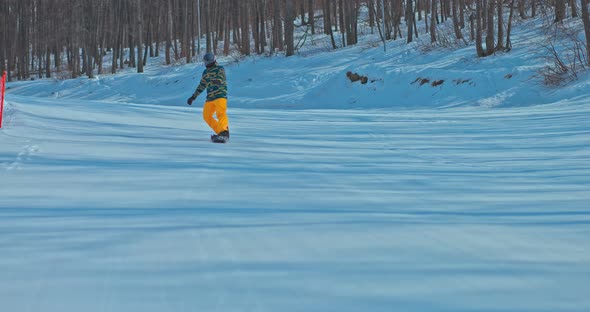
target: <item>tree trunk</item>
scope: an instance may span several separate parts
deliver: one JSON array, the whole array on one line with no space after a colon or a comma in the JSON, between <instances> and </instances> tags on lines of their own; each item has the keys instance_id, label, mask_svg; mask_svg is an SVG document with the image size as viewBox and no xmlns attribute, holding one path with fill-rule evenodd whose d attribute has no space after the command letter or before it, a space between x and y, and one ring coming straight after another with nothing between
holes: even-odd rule
<instances>
[{"instance_id":1,"label":"tree trunk","mask_svg":"<svg viewBox=\"0 0 590 312\"><path fill-rule=\"evenodd\" d=\"M241 20L241 51L243 55L250 55L251 48L250 45L250 30L249 23L250 9L250 5L249 1L245 0L241 0L241 12L239 20ZM290 2L292 1L287 1Z\"/></svg>"},{"instance_id":2,"label":"tree trunk","mask_svg":"<svg viewBox=\"0 0 590 312\"><path fill-rule=\"evenodd\" d=\"M324 13L325 29L326 33L330 36L331 42L333 49L337 49L337 47L334 36L332 26L332 20L331 7L330 0L324 0Z\"/></svg>"},{"instance_id":3,"label":"tree trunk","mask_svg":"<svg viewBox=\"0 0 590 312\"><path fill-rule=\"evenodd\" d=\"M285 0L285 41L287 49L286 50L286 56L290 56L294 55L294 29L295 9L295 5L293 0Z\"/></svg>"},{"instance_id":4,"label":"tree trunk","mask_svg":"<svg viewBox=\"0 0 590 312\"><path fill-rule=\"evenodd\" d=\"M136 8L135 6L136 11L137 35L136 33L137 39L137 73L144 73L143 64L143 57L142 59L143 48L142 50L143 44L142 40L143 34L143 22L142 11L141 0L136 0Z\"/></svg>"},{"instance_id":5,"label":"tree trunk","mask_svg":"<svg viewBox=\"0 0 590 312\"><path fill-rule=\"evenodd\" d=\"M555 18L554 22L557 23L561 22L565 19L566 9L566 0L556 0L555 3Z\"/></svg>"},{"instance_id":6,"label":"tree trunk","mask_svg":"<svg viewBox=\"0 0 590 312\"><path fill-rule=\"evenodd\" d=\"M405 20L406 18L407 34L407 43L411 43L413 40L413 32L414 18L414 14L413 1L411 0L407 0L406 3L406 15Z\"/></svg>"},{"instance_id":7,"label":"tree trunk","mask_svg":"<svg viewBox=\"0 0 590 312\"><path fill-rule=\"evenodd\" d=\"M482 0L476 0L476 17L475 15L476 23L476 34L475 38L476 42L476 49L478 57L484 57L487 55L486 54L483 48L482 31L482 17L483 13L482 6Z\"/></svg>"},{"instance_id":8,"label":"tree trunk","mask_svg":"<svg viewBox=\"0 0 590 312\"><path fill-rule=\"evenodd\" d=\"M464 38L463 37L460 26L460 22L458 19L458 10L459 0L453 0L452 7L452 13L453 23L455 34L457 40L461 40Z\"/></svg>"},{"instance_id":9,"label":"tree trunk","mask_svg":"<svg viewBox=\"0 0 590 312\"><path fill-rule=\"evenodd\" d=\"M280 51L284 51L283 30L283 26L281 16L281 2L284 0L273 0L273 39L273 50L277 49Z\"/></svg>"},{"instance_id":10,"label":"tree trunk","mask_svg":"<svg viewBox=\"0 0 590 312\"><path fill-rule=\"evenodd\" d=\"M463 29L465 28L465 0L459 0L459 12L460 28Z\"/></svg>"},{"instance_id":11,"label":"tree trunk","mask_svg":"<svg viewBox=\"0 0 590 312\"><path fill-rule=\"evenodd\" d=\"M314 0L308 0L308 11L309 9L308 17L311 28L311 34L314 35L316 30L315 29L315 4Z\"/></svg>"},{"instance_id":12,"label":"tree trunk","mask_svg":"<svg viewBox=\"0 0 590 312\"><path fill-rule=\"evenodd\" d=\"M436 6L437 0L431 0L431 10L430 15L431 13L430 24L430 31L431 43L436 43L436 26L437 4Z\"/></svg>"},{"instance_id":13,"label":"tree trunk","mask_svg":"<svg viewBox=\"0 0 590 312\"><path fill-rule=\"evenodd\" d=\"M576 2L576 0L570 0L569 3L571 10L572 17L578 17L577 7ZM585 0L581 0L583 1Z\"/></svg>"},{"instance_id":14,"label":"tree trunk","mask_svg":"<svg viewBox=\"0 0 590 312\"><path fill-rule=\"evenodd\" d=\"M168 7L167 13L166 42L166 47L165 51L166 65L170 65L172 61L171 58L172 40L173 36L173 26L172 1L174 0L169 0L167 1Z\"/></svg>"},{"instance_id":15,"label":"tree trunk","mask_svg":"<svg viewBox=\"0 0 590 312\"><path fill-rule=\"evenodd\" d=\"M494 43L495 43L494 28L494 20L495 4L496 0L488 0L487 19L487 23L486 46L486 54L491 56L494 52L495 48Z\"/></svg>"},{"instance_id":16,"label":"tree trunk","mask_svg":"<svg viewBox=\"0 0 590 312\"><path fill-rule=\"evenodd\" d=\"M525 0L518 0L518 6L519 12L521 19L526 19L527 17L525 11ZM535 1L537 0L533 0L533 2ZM534 14L533 15L534 17Z\"/></svg>"},{"instance_id":17,"label":"tree trunk","mask_svg":"<svg viewBox=\"0 0 590 312\"><path fill-rule=\"evenodd\" d=\"M590 19L588 9L588 3L584 0L582 0L581 3L582 19L583 21L586 40L586 52L587 54L586 58L586 62L590 65Z\"/></svg>"},{"instance_id":18,"label":"tree trunk","mask_svg":"<svg viewBox=\"0 0 590 312\"><path fill-rule=\"evenodd\" d=\"M229 55L230 51L230 35L231 23L230 16L228 13L230 4L228 0L226 3L225 1L225 8L226 14L224 14L225 18L224 23L225 27L224 36L224 55Z\"/></svg>"},{"instance_id":19,"label":"tree trunk","mask_svg":"<svg viewBox=\"0 0 590 312\"><path fill-rule=\"evenodd\" d=\"M508 23L507 30L506 43L505 48L506 46L506 51L510 51L512 46L510 37L511 33L512 24L514 9L514 1L516 0L511 0L510 6L510 10Z\"/></svg>"},{"instance_id":20,"label":"tree trunk","mask_svg":"<svg viewBox=\"0 0 590 312\"><path fill-rule=\"evenodd\" d=\"M503 14L503 7L502 0L499 0L497 7L497 11L498 17L497 15L498 35L497 34L498 39L497 40L496 51L499 51L504 49L504 35Z\"/></svg>"}]
</instances>

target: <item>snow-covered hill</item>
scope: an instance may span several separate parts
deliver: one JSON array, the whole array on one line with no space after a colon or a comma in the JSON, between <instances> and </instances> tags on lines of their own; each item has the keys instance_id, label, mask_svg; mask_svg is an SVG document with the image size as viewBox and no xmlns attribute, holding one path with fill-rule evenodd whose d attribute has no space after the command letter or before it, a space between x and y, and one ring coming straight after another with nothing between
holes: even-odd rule
<instances>
[{"instance_id":1,"label":"snow-covered hill","mask_svg":"<svg viewBox=\"0 0 590 312\"><path fill-rule=\"evenodd\" d=\"M202 65L148 66L146 73L60 81L42 80L9 84L4 126L0 133L0 296L2 311L562 311L588 311L590 304L587 294L590 271L590 95L587 76L559 90L548 90L531 78L540 67L534 21L515 30L512 52L483 59L475 59L473 48L414 53L420 47L392 41L386 50L366 44L329 53L308 53L289 58L250 57L237 63L224 59L230 82L229 116L232 139L226 146L208 142L210 131L201 119L200 105L186 106L185 100L197 85ZM373 82L363 85L346 80L347 70L368 76Z\"/></svg>"},{"instance_id":2,"label":"snow-covered hill","mask_svg":"<svg viewBox=\"0 0 590 312\"><path fill-rule=\"evenodd\" d=\"M429 48L425 38L408 45L402 40L389 42L387 52L375 44L376 37L367 36L362 44L330 52L309 52L291 57L248 57L238 62L235 57L218 57L227 69L230 88L230 108L349 109L385 108L400 109L463 107L489 108L498 107L520 107L554 103L564 100L585 97L590 83L588 75L583 75L580 80L558 89L549 89L544 86L537 72L546 65L546 38L541 33L542 23L538 20L527 20L518 24L513 33L513 49L508 53L499 53L491 57L477 58L472 45L456 49L439 48L426 52L418 52ZM9 95L17 95L61 99L92 100L96 101L181 106L197 85L203 68L201 62L182 66L158 66L164 62L162 58L152 59L144 74L138 75L131 69L122 74L100 76L96 79L46 80L12 83ZM369 77L369 82L365 85L350 82L345 76L348 71ZM314 45L322 47L322 37Z\"/></svg>"}]
</instances>

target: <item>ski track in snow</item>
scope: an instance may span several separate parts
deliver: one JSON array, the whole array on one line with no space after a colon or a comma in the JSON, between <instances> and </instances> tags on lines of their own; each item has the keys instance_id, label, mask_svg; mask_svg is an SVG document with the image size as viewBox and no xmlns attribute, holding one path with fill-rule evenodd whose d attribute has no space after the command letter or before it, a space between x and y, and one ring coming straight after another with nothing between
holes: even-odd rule
<instances>
[{"instance_id":1,"label":"ski track in snow","mask_svg":"<svg viewBox=\"0 0 590 312\"><path fill-rule=\"evenodd\" d=\"M13 97L13 124L3 130L2 164L6 164L1 183L0 249L2 253L0 280L7 281L0 294L8 311L171 311L215 310L220 311L390 311L395 306L401 310L460 311L584 311L590 304L584 292L590 276L588 188L589 183L588 108L555 105L485 112L475 109L399 112L384 110L231 110L232 142L218 146L207 141L208 132L200 127L199 109L103 103L99 106L76 101L35 100Z\"/></svg>"}]
</instances>

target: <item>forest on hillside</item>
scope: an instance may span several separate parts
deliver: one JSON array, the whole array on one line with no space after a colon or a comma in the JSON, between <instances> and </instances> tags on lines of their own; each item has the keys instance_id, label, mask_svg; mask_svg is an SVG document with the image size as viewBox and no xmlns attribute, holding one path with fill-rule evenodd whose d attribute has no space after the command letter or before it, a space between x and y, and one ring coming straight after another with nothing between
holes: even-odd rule
<instances>
[{"instance_id":1,"label":"forest on hillside","mask_svg":"<svg viewBox=\"0 0 590 312\"><path fill-rule=\"evenodd\" d=\"M389 40L404 40L409 43L419 36L427 36L433 45L442 44L444 40L474 44L476 56L484 57L500 51L509 51L511 47L510 33L514 20L532 18L540 14L550 15L552 23L560 23L567 18L582 18L586 38L590 38L590 23L588 15L588 0L81 0L0 0L0 71L7 71L9 80L50 77L59 71L72 78L85 75L91 78L96 74L115 73L120 69L132 67L143 73L147 58L160 56L164 52L166 65L178 62L194 62L204 52L223 54L238 53L242 55L283 53L287 56L294 55L306 36L321 35L328 37L332 50L357 44L359 40L359 24L365 25L378 34L384 43ZM585 67L590 59L588 42L579 47L578 57ZM451 36L436 30L441 24L452 25Z\"/></svg>"}]
</instances>

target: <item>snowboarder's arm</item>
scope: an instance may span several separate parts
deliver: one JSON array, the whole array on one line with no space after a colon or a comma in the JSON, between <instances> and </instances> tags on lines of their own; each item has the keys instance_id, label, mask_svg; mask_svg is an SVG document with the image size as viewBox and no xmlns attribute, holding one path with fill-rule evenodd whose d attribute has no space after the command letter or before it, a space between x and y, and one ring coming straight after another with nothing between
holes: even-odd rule
<instances>
[{"instance_id":1,"label":"snowboarder's arm","mask_svg":"<svg viewBox=\"0 0 590 312\"><path fill-rule=\"evenodd\" d=\"M196 97L206 90L207 86L207 80L205 75L203 75L199 85L198 86L193 94L193 97L197 98Z\"/></svg>"}]
</instances>

